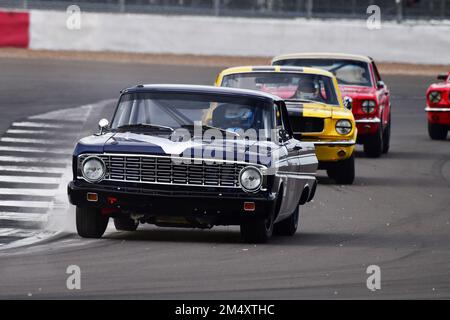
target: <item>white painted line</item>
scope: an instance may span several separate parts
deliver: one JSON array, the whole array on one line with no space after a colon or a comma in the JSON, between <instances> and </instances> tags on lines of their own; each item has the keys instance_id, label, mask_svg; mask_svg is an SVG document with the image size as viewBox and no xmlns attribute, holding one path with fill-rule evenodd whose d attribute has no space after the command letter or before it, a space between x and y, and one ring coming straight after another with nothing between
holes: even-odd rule
<instances>
[{"instance_id":1,"label":"white painted line","mask_svg":"<svg viewBox=\"0 0 450 320\"><path fill-rule=\"evenodd\" d=\"M30 130L14 129L10 129L6 131L6 133L11 134L61 134L56 132L52 130Z\"/></svg>"},{"instance_id":2,"label":"white painted line","mask_svg":"<svg viewBox=\"0 0 450 320\"><path fill-rule=\"evenodd\" d=\"M24 222L43 222L47 220L47 215L45 214L28 213L16 212L0 212L0 220L8 220Z\"/></svg>"},{"instance_id":3,"label":"white painted line","mask_svg":"<svg viewBox=\"0 0 450 320\"><path fill-rule=\"evenodd\" d=\"M13 122L12 125L13 126L29 127L44 128L64 128L64 125L62 124L53 124L38 122L24 121L22 122Z\"/></svg>"},{"instance_id":4,"label":"white painted line","mask_svg":"<svg viewBox=\"0 0 450 320\"><path fill-rule=\"evenodd\" d=\"M0 236L6 236L25 237L29 237L34 235L38 233L37 232L36 230L28 230L12 228L0 228Z\"/></svg>"},{"instance_id":5,"label":"white painted line","mask_svg":"<svg viewBox=\"0 0 450 320\"><path fill-rule=\"evenodd\" d=\"M48 177L44 177L24 176L10 176L0 175L0 182L11 182L30 183L34 183L59 184L60 182L60 178Z\"/></svg>"},{"instance_id":6,"label":"white painted line","mask_svg":"<svg viewBox=\"0 0 450 320\"><path fill-rule=\"evenodd\" d=\"M37 147L26 147L6 146L1 146L0 144L0 151L7 151L28 152L44 153L63 154L67 154L69 157L73 150L71 149L54 148L48 147L39 148Z\"/></svg>"},{"instance_id":7,"label":"white painted line","mask_svg":"<svg viewBox=\"0 0 450 320\"><path fill-rule=\"evenodd\" d=\"M68 141L64 140L43 139L21 138L16 138L6 137L2 137L1 139L0 137L0 141L5 142L27 143L40 144L48 144L50 145L60 143L68 143Z\"/></svg>"},{"instance_id":8,"label":"white painted line","mask_svg":"<svg viewBox=\"0 0 450 320\"><path fill-rule=\"evenodd\" d=\"M32 167L24 166L4 165L0 165L0 170L16 171L23 172L32 172L53 173L63 173L65 170L65 168L53 167L35 167L37 166Z\"/></svg>"},{"instance_id":9,"label":"white painted line","mask_svg":"<svg viewBox=\"0 0 450 320\"><path fill-rule=\"evenodd\" d=\"M4 207L17 207L38 208L48 208L51 204L51 202L47 201L28 201L22 200L24 201L16 200L0 200L0 212L3 206Z\"/></svg>"},{"instance_id":10,"label":"white painted line","mask_svg":"<svg viewBox=\"0 0 450 320\"><path fill-rule=\"evenodd\" d=\"M0 195L14 195L35 196L54 196L56 192L57 189L41 189L43 188L38 189L14 188L0 188Z\"/></svg>"},{"instance_id":11,"label":"white painted line","mask_svg":"<svg viewBox=\"0 0 450 320\"><path fill-rule=\"evenodd\" d=\"M53 159L46 157L25 157L5 156L1 156L0 154L0 161L15 162L44 162L47 164L64 164L68 163L72 159Z\"/></svg>"}]
</instances>

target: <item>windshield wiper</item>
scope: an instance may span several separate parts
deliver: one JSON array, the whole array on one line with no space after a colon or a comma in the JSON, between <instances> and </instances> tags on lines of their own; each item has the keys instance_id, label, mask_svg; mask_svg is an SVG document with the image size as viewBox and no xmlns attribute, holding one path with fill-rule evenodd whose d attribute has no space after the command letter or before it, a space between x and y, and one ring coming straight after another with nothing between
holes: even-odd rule
<instances>
[{"instance_id":1,"label":"windshield wiper","mask_svg":"<svg viewBox=\"0 0 450 320\"><path fill-rule=\"evenodd\" d=\"M229 133L235 135L235 136L239 136L240 135L236 132L229 131L225 129L220 128L206 125L202 125L198 126L201 127L203 132L209 129L213 129L218 130L224 133ZM188 124L187 125L183 125L180 127L184 128L193 129L198 125L192 124Z\"/></svg>"},{"instance_id":2,"label":"windshield wiper","mask_svg":"<svg viewBox=\"0 0 450 320\"><path fill-rule=\"evenodd\" d=\"M121 130L132 129L154 129L158 130L174 132L174 129L168 126L159 125L153 124L142 123L139 123L135 124L128 124L117 127L117 129Z\"/></svg>"}]
</instances>

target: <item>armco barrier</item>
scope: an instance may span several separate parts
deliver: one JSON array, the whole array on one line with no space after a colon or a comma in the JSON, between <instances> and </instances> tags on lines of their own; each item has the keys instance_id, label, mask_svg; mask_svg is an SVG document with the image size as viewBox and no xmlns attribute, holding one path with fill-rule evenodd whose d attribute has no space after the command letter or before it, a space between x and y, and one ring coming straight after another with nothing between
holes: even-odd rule
<instances>
[{"instance_id":1,"label":"armco barrier","mask_svg":"<svg viewBox=\"0 0 450 320\"><path fill-rule=\"evenodd\" d=\"M29 12L22 12L0 11L0 47L28 47L29 41Z\"/></svg>"}]
</instances>

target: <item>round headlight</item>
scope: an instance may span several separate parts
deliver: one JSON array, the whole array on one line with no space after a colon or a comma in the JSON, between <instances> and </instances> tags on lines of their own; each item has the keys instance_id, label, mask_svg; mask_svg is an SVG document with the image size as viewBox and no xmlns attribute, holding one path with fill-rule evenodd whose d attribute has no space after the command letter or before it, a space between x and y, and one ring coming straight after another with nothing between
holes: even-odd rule
<instances>
[{"instance_id":1,"label":"round headlight","mask_svg":"<svg viewBox=\"0 0 450 320\"><path fill-rule=\"evenodd\" d=\"M245 191L249 192L253 192L258 191L262 184L262 174L261 172L258 168L250 166L242 169L239 176L239 181L241 186Z\"/></svg>"},{"instance_id":2,"label":"round headlight","mask_svg":"<svg viewBox=\"0 0 450 320\"><path fill-rule=\"evenodd\" d=\"M369 114L370 113L374 112L376 106L376 102L373 100L364 100L362 103L362 111Z\"/></svg>"},{"instance_id":3,"label":"round headlight","mask_svg":"<svg viewBox=\"0 0 450 320\"><path fill-rule=\"evenodd\" d=\"M438 91L431 91L428 96L428 97L430 101L430 102L434 103L438 103L441 99L441 93Z\"/></svg>"},{"instance_id":4,"label":"round headlight","mask_svg":"<svg viewBox=\"0 0 450 320\"><path fill-rule=\"evenodd\" d=\"M100 158L96 157L88 157L83 161L82 166L82 174L85 179L89 182L97 182L101 181L104 177L106 173L106 168L104 163Z\"/></svg>"},{"instance_id":5,"label":"round headlight","mask_svg":"<svg viewBox=\"0 0 450 320\"><path fill-rule=\"evenodd\" d=\"M345 135L350 133L352 129L352 124L349 120L343 119L337 121L335 127L337 132L342 135Z\"/></svg>"}]
</instances>

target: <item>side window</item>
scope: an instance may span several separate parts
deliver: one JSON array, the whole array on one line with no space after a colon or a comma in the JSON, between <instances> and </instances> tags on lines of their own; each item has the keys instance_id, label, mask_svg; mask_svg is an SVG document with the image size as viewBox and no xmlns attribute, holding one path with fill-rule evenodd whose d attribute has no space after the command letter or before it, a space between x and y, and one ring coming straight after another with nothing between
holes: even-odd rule
<instances>
[{"instance_id":1,"label":"side window","mask_svg":"<svg viewBox=\"0 0 450 320\"><path fill-rule=\"evenodd\" d=\"M377 68L374 61L373 63L372 61L372 66L374 71L375 79L376 83L377 82L382 80L379 73Z\"/></svg>"}]
</instances>

